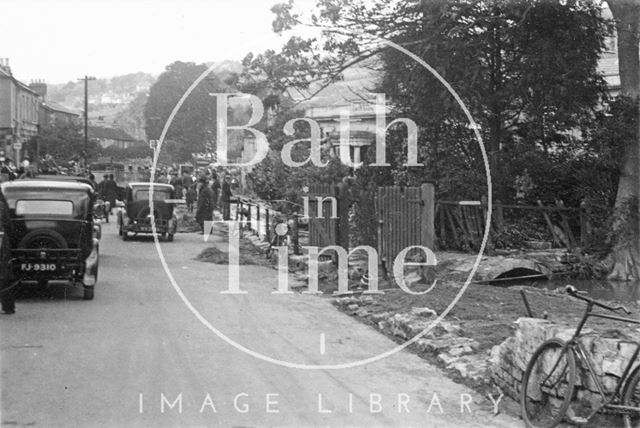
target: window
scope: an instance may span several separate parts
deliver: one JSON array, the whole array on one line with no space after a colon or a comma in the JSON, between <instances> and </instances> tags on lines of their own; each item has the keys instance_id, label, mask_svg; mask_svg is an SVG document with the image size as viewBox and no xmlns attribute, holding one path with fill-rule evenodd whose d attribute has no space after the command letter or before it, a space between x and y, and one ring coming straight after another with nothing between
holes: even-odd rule
<instances>
[{"instance_id":1,"label":"window","mask_svg":"<svg viewBox=\"0 0 640 428\"><path fill-rule=\"evenodd\" d=\"M149 200L149 189L147 188L145 189L136 189L134 192L134 200L140 201L141 200ZM171 198L169 191L165 191L154 189L154 201L163 201Z\"/></svg>"},{"instance_id":2,"label":"window","mask_svg":"<svg viewBox=\"0 0 640 428\"><path fill-rule=\"evenodd\" d=\"M51 200L18 200L16 204L16 209L15 211L16 215L56 215L69 216L73 215L73 204L71 201Z\"/></svg>"}]
</instances>

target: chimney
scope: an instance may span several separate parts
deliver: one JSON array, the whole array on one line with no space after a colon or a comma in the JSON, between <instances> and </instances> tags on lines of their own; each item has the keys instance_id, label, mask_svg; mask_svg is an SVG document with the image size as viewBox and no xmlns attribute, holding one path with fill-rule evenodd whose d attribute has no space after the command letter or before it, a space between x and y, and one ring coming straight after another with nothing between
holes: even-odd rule
<instances>
[{"instance_id":1,"label":"chimney","mask_svg":"<svg viewBox=\"0 0 640 428\"><path fill-rule=\"evenodd\" d=\"M0 69L2 69L2 70L10 75L12 75L9 63L9 58L0 58Z\"/></svg>"},{"instance_id":2,"label":"chimney","mask_svg":"<svg viewBox=\"0 0 640 428\"><path fill-rule=\"evenodd\" d=\"M29 87L37 93L44 99L46 95L47 91L47 86L44 80L32 80L32 81L29 86Z\"/></svg>"}]
</instances>

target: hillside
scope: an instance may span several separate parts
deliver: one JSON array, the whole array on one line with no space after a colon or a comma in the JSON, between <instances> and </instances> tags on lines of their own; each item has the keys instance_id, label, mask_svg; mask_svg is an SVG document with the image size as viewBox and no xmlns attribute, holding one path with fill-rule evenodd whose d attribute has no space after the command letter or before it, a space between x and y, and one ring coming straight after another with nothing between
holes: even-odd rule
<instances>
[{"instance_id":1,"label":"hillside","mask_svg":"<svg viewBox=\"0 0 640 428\"><path fill-rule=\"evenodd\" d=\"M89 82L89 122L93 125L119 128L136 138L142 140L146 139L143 113L150 87L154 84L158 76L141 72L106 78L99 78ZM70 81L64 84L52 84L48 85L47 99L78 111L84 111L84 81ZM206 63L209 67L213 66L213 72L223 79L231 73L242 71L242 64L236 61L226 60L224 61Z\"/></svg>"},{"instance_id":2,"label":"hillside","mask_svg":"<svg viewBox=\"0 0 640 428\"><path fill-rule=\"evenodd\" d=\"M92 106L109 105L119 105L126 104L132 100L140 93L148 91L149 87L155 82L156 76L146 73L141 72L106 78L99 78L89 82L89 102ZM70 81L65 84L51 84L48 88L48 98L53 101L74 109L81 110L84 108L84 82L79 80L77 81Z\"/></svg>"}]
</instances>

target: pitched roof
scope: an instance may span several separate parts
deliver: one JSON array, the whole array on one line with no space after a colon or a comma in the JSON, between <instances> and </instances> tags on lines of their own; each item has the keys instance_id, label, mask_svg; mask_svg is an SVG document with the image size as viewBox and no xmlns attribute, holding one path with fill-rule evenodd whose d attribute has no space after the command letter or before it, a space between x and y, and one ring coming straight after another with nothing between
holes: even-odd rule
<instances>
[{"instance_id":1,"label":"pitched roof","mask_svg":"<svg viewBox=\"0 0 640 428\"><path fill-rule=\"evenodd\" d=\"M130 141L134 142L138 140L131 136L121 129L95 126L89 126L88 129L89 138L104 139L114 140L121 141Z\"/></svg>"},{"instance_id":2,"label":"pitched roof","mask_svg":"<svg viewBox=\"0 0 640 428\"><path fill-rule=\"evenodd\" d=\"M331 83L323 88L318 84L312 84L310 88L305 90L296 90L297 93L291 92L292 98L302 100L300 106L304 108L339 106L352 105L350 104L372 101L371 91L375 88L376 84L381 77L381 73L366 67L355 67L352 69L346 70L343 74L343 80L339 80Z\"/></svg>"},{"instance_id":3,"label":"pitched roof","mask_svg":"<svg viewBox=\"0 0 640 428\"><path fill-rule=\"evenodd\" d=\"M56 112L64 113L65 114L79 116L79 113L52 101L46 101L42 103L42 106L46 109Z\"/></svg>"},{"instance_id":4,"label":"pitched roof","mask_svg":"<svg viewBox=\"0 0 640 428\"><path fill-rule=\"evenodd\" d=\"M0 67L0 77L7 78L13 81L16 86L20 87L20 89L28 92L39 97L40 95L35 91L27 85L15 78L10 71L6 70L4 67Z\"/></svg>"}]
</instances>

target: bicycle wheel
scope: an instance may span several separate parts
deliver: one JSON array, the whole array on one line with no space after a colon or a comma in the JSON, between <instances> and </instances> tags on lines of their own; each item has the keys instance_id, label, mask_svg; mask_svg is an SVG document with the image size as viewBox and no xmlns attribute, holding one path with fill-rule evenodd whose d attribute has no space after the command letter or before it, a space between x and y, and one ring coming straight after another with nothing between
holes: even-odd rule
<instances>
[{"instance_id":1,"label":"bicycle wheel","mask_svg":"<svg viewBox=\"0 0 640 428\"><path fill-rule=\"evenodd\" d=\"M640 370L635 370L625 385L622 397L622 405L640 408ZM634 412L629 414L625 414L623 417L625 428L640 428L640 413Z\"/></svg>"},{"instance_id":2,"label":"bicycle wheel","mask_svg":"<svg viewBox=\"0 0 640 428\"><path fill-rule=\"evenodd\" d=\"M566 342L553 338L540 345L531 358L523 377L520 398L522 416L527 427L536 428L551 428L560 423L571 403L576 381L576 372L575 357L572 350L565 348Z\"/></svg>"}]
</instances>

